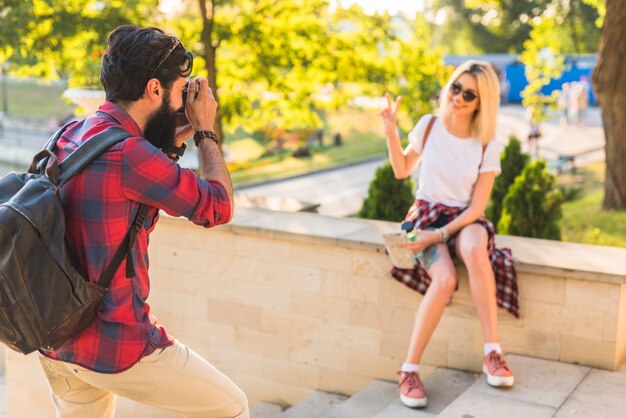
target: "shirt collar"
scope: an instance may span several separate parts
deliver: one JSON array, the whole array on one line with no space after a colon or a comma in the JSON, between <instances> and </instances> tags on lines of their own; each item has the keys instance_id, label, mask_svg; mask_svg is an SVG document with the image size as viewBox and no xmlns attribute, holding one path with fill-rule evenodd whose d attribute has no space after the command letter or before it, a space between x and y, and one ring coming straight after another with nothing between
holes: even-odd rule
<instances>
[{"instance_id":1,"label":"shirt collar","mask_svg":"<svg viewBox=\"0 0 626 418\"><path fill-rule=\"evenodd\" d=\"M105 101L99 106L98 111L105 114L109 116L119 123L125 130L132 134L140 137L143 135L142 131L139 127L134 119L129 115L127 111L117 104L109 101Z\"/></svg>"}]
</instances>

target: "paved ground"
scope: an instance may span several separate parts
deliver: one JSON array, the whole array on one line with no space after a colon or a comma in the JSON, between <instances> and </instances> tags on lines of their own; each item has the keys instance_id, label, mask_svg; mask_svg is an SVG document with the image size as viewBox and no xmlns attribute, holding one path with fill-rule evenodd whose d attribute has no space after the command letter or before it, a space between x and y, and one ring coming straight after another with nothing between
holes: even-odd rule
<instances>
[{"instance_id":1,"label":"paved ground","mask_svg":"<svg viewBox=\"0 0 626 418\"><path fill-rule=\"evenodd\" d=\"M238 188L238 193L256 196L279 197L291 198L320 204L318 212L324 215L342 217L354 215L359 209L363 199L367 194L368 187L376 169L385 162L385 158L381 160L312 174L250 187ZM600 113L598 108L591 108L587 116L588 127L561 126L557 118L553 117L542 125L543 137L540 142L540 156L553 161L557 160L560 154L578 155L584 154L577 158L577 164L581 165L589 162L604 160L604 133L601 127ZM525 138L529 130L524 110L521 106L512 105L501 108L495 140L503 144L507 143L509 136L513 134L521 138ZM527 141L523 140L523 147L527 150ZM585 153L590 150L599 150L593 152Z\"/></svg>"}]
</instances>

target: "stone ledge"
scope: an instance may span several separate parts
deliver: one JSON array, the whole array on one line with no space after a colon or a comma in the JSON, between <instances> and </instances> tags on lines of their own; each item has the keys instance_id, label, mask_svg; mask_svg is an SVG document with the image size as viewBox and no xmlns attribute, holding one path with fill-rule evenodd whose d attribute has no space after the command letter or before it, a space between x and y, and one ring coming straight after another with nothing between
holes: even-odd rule
<instances>
[{"instance_id":1,"label":"stone ledge","mask_svg":"<svg viewBox=\"0 0 626 418\"><path fill-rule=\"evenodd\" d=\"M399 231L398 223L352 218L333 218L311 213L289 213L258 209L237 207L233 221L228 225L217 227L231 231L235 234L245 234L263 237L285 239L325 245L330 244L349 249L368 250L384 254L382 233ZM560 277L566 276L575 279L620 284L626 284L626 249L622 248L591 245L522 237L497 235L497 245L512 248L517 271ZM169 218L174 222L188 222L184 219Z\"/></svg>"}]
</instances>

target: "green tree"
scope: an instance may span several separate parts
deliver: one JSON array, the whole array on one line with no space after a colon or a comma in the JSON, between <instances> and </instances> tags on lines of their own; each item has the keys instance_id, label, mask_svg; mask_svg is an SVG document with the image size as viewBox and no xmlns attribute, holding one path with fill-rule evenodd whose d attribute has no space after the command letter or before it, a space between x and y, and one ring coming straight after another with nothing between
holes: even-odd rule
<instances>
[{"instance_id":1,"label":"green tree","mask_svg":"<svg viewBox=\"0 0 626 418\"><path fill-rule=\"evenodd\" d=\"M522 152L521 147L521 143L517 137L511 136L507 145L503 151L500 158L502 171L500 175L496 178L491 196L490 202L486 211L486 215L497 228L501 216L502 208L504 199L510 187L521 173L529 160L528 154Z\"/></svg>"},{"instance_id":2,"label":"green tree","mask_svg":"<svg viewBox=\"0 0 626 418\"><path fill-rule=\"evenodd\" d=\"M498 231L503 234L550 239L560 239L560 229L559 222L562 216L561 207L563 200L561 193L555 186L555 177L548 173L545 162L541 159L526 165L521 174L517 177L504 198L502 214L498 224Z\"/></svg>"},{"instance_id":3,"label":"green tree","mask_svg":"<svg viewBox=\"0 0 626 418\"><path fill-rule=\"evenodd\" d=\"M449 53L464 53L499 52L518 53L522 51L524 42L530 38L534 25L549 16L553 16L562 35L561 41L566 52L587 53L596 51L600 32L595 24L599 14L596 8L587 4L589 0L544 0L522 1L500 0L430 0L426 3L428 12L433 18L443 19L443 24L436 26L436 38L442 45L446 45ZM604 0L590 0L600 2Z\"/></svg>"},{"instance_id":4,"label":"green tree","mask_svg":"<svg viewBox=\"0 0 626 418\"><path fill-rule=\"evenodd\" d=\"M399 180L395 178L391 164L387 163L376 170L375 176L370 184L367 196L363 203L358 215L360 218L384 220L398 222L403 220L410 206L414 200L413 192L415 185L411 177Z\"/></svg>"},{"instance_id":5,"label":"green tree","mask_svg":"<svg viewBox=\"0 0 626 418\"><path fill-rule=\"evenodd\" d=\"M11 72L17 75L52 78L69 77L70 85L99 85L99 68L108 33L119 25L132 23L141 24L148 21L147 17L157 15L158 0L64 0L60 1L44 0L0 0L0 62L10 62Z\"/></svg>"}]
</instances>

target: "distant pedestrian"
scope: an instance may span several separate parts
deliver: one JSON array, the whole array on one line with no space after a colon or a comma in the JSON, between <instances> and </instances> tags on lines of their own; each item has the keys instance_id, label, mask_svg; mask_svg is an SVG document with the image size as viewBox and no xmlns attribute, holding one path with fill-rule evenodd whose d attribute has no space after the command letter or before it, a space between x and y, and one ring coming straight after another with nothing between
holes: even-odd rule
<instances>
[{"instance_id":1,"label":"distant pedestrian","mask_svg":"<svg viewBox=\"0 0 626 418\"><path fill-rule=\"evenodd\" d=\"M526 115L529 125L528 141L529 147L529 152L531 156L535 159L539 158L539 140L542 136L542 134L537 116L538 116L536 110L534 106L529 106L527 109Z\"/></svg>"},{"instance_id":2,"label":"distant pedestrian","mask_svg":"<svg viewBox=\"0 0 626 418\"><path fill-rule=\"evenodd\" d=\"M566 82L562 86L557 99L557 104L559 112L561 113L560 118L561 125L567 126L569 122L568 112L569 114L569 104L570 84Z\"/></svg>"},{"instance_id":3,"label":"distant pedestrian","mask_svg":"<svg viewBox=\"0 0 626 418\"><path fill-rule=\"evenodd\" d=\"M500 75L500 92L501 104L508 104L509 100L510 88L510 83L506 76L505 72L501 72Z\"/></svg>"}]
</instances>

